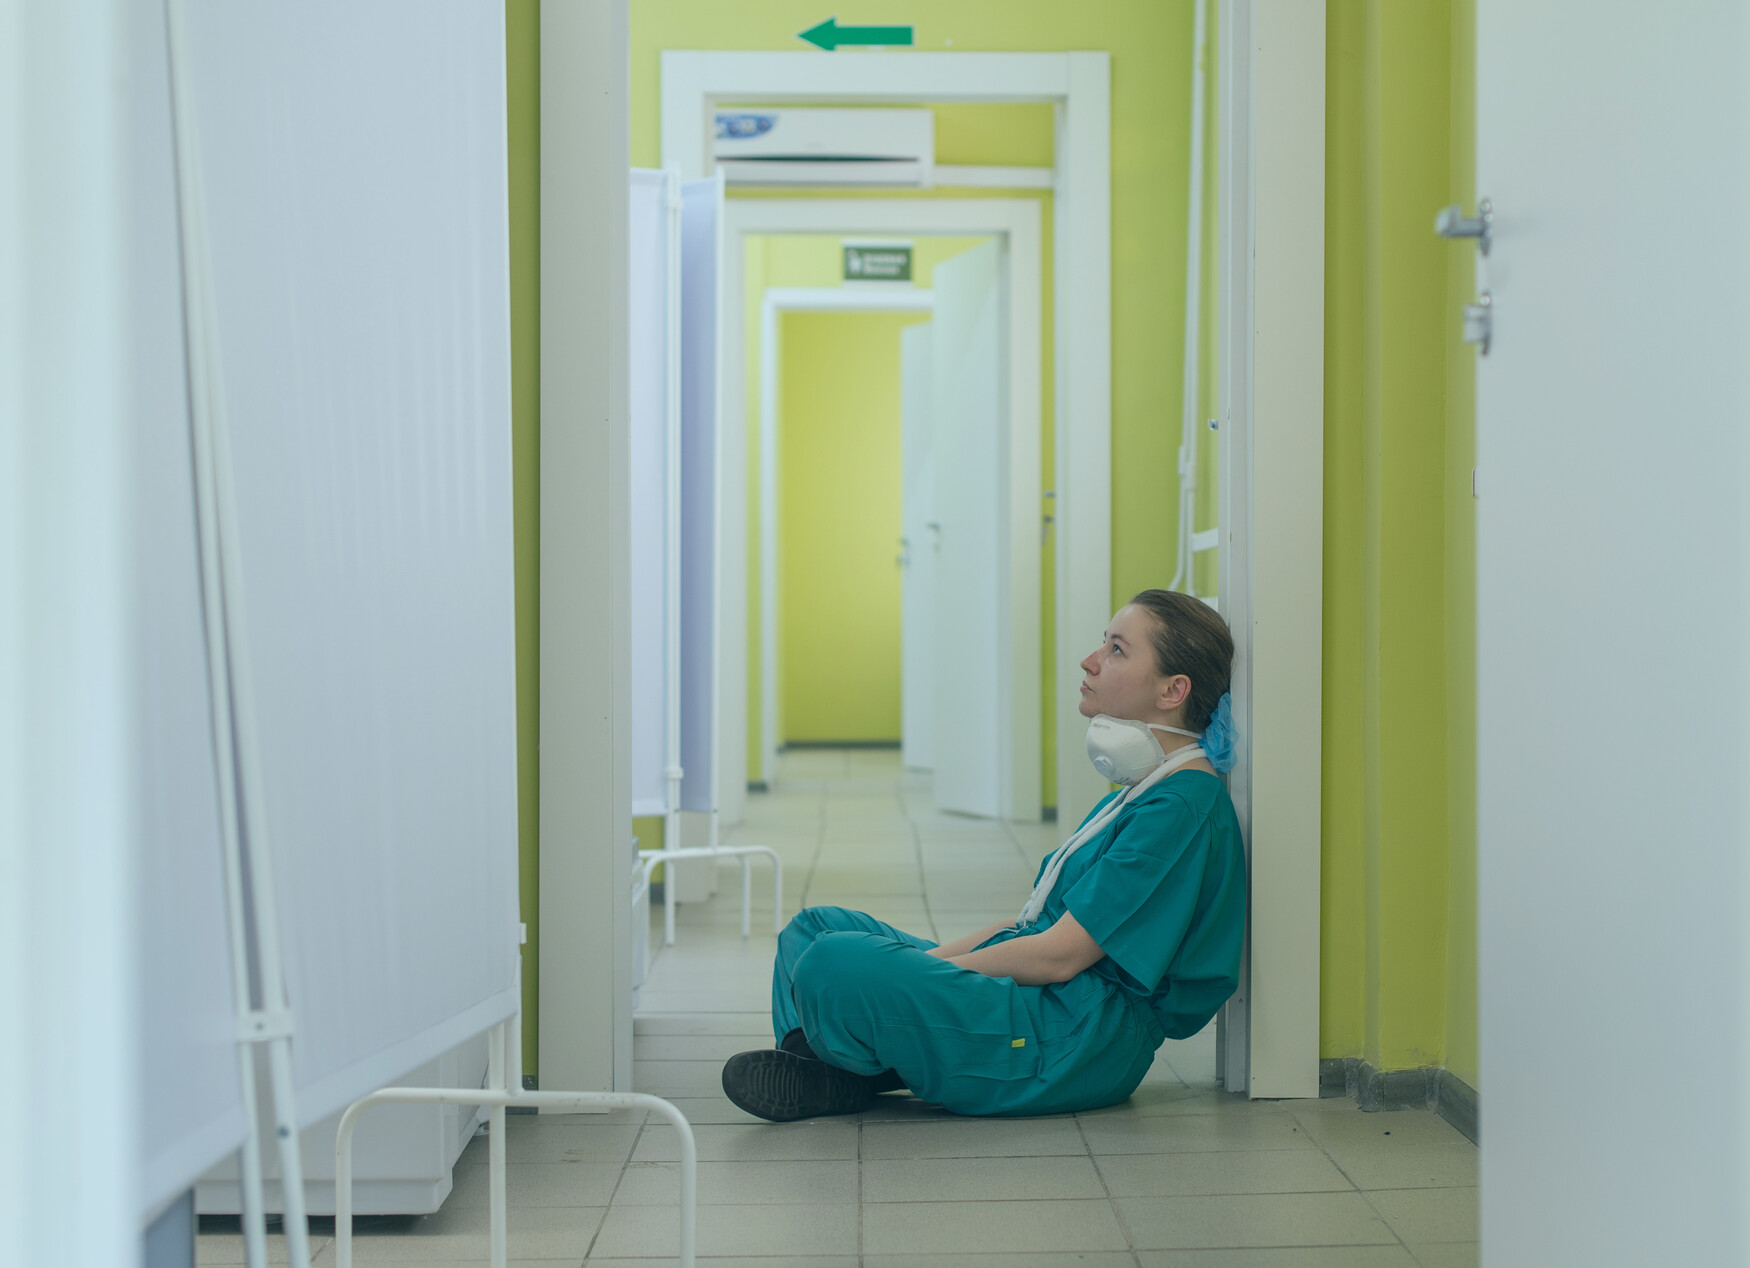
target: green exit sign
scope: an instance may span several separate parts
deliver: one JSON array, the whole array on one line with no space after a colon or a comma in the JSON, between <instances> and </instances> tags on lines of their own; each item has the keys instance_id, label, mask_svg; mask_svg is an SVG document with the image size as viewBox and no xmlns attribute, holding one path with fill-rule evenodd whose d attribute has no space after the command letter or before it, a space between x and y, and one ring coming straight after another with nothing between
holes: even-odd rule
<instances>
[{"instance_id":1,"label":"green exit sign","mask_svg":"<svg viewBox=\"0 0 1750 1268\"><path fill-rule=\"evenodd\" d=\"M908 244L879 245L871 244L844 244L843 249L843 280L848 281L887 281L910 282L912 278L912 246Z\"/></svg>"}]
</instances>

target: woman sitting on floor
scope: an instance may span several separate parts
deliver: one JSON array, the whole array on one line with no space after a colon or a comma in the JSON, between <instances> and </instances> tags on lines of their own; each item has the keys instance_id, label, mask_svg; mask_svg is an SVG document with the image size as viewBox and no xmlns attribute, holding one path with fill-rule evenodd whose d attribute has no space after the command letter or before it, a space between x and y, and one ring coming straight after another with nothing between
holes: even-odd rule
<instances>
[{"instance_id":1,"label":"woman sitting on floor","mask_svg":"<svg viewBox=\"0 0 1750 1268\"><path fill-rule=\"evenodd\" d=\"M1228 688L1234 644L1225 624L1206 604L1183 594L1149 589L1114 616L1101 647L1082 661L1081 714L1090 718L1087 751L1099 773L1126 787L1100 801L1070 840L1043 860L1032 896L1014 924L995 926L940 946L861 913L834 907L804 908L780 935L774 973L773 1016L778 1049L739 1053L726 1063L721 1081L730 1100L750 1113L776 1122L861 1111L878 1094L903 1088L961 1115L1039 1115L1091 1109L1124 1101L1138 1086L1165 1038L1185 1039L1202 1029L1237 985L1246 909L1246 864L1233 806L1220 777L1233 763Z\"/></svg>"}]
</instances>

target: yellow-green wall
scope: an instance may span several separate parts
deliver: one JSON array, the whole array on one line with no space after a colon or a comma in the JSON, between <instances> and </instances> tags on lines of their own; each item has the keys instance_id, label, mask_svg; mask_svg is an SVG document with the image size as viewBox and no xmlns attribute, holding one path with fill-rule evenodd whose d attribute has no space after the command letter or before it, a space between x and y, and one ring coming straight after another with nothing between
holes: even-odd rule
<instances>
[{"instance_id":1,"label":"yellow-green wall","mask_svg":"<svg viewBox=\"0 0 1750 1268\"><path fill-rule=\"evenodd\" d=\"M519 830L519 903L528 931L522 984L524 1073L535 1074L538 1068L539 906L539 684L540 364L539 313L540 171L539 0L506 0L508 210L512 365L512 430Z\"/></svg>"},{"instance_id":2,"label":"yellow-green wall","mask_svg":"<svg viewBox=\"0 0 1750 1268\"><path fill-rule=\"evenodd\" d=\"M1454 313L1469 296L1468 264L1430 230L1435 209L1471 198L1469 4L1333 0L1328 10L1325 589L1322 1051L1325 1056L1361 1056L1383 1070L1447 1064L1475 1086L1473 512L1470 506L1472 354L1458 339Z\"/></svg>"},{"instance_id":3,"label":"yellow-green wall","mask_svg":"<svg viewBox=\"0 0 1750 1268\"><path fill-rule=\"evenodd\" d=\"M779 425L780 705L784 742L899 741L901 573L897 560L902 527L900 419L900 330L925 318L918 314L797 312L783 316Z\"/></svg>"}]
</instances>

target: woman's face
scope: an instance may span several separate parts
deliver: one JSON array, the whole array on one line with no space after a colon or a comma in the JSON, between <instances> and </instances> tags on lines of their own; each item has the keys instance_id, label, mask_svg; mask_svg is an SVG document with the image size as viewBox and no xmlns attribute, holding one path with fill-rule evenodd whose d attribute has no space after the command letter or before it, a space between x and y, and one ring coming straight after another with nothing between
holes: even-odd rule
<instances>
[{"instance_id":1,"label":"woman's face","mask_svg":"<svg viewBox=\"0 0 1750 1268\"><path fill-rule=\"evenodd\" d=\"M1155 618L1142 609L1128 604L1116 614L1107 628L1102 645L1080 662L1085 675L1080 690L1079 712L1086 717L1101 715L1146 721L1161 721L1188 694L1189 680L1182 675L1170 679L1157 672L1152 640Z\"/></svg>"}]
</instances>

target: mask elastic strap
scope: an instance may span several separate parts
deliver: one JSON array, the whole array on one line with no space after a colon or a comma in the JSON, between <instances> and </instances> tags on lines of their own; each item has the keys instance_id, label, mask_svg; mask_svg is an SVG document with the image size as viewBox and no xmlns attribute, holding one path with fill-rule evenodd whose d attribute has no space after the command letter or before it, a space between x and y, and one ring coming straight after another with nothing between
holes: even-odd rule
<instances>
[{"instance_id":1,"label":"mask elastic strap","mask_svg":"<svg viewBox=\"0 0 1750 1268\"><path fill-rule=\"evenodd\" d=\"M1144 725L1154 730L1158 730L1194 739L1202 738L1202 732L1192 731L1162 724L1144 723Z\"/></svg>"}]
</instances>

